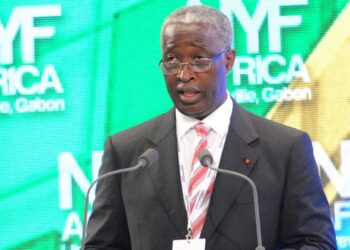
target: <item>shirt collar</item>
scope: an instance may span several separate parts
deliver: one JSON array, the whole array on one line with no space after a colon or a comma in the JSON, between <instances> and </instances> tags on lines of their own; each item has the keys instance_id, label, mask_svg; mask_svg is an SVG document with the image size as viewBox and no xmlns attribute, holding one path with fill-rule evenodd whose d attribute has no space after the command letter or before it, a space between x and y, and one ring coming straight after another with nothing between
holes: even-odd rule
<instances>
[{"instance_id":1,"label":"shirt collar","mask_svg":"<svg viewBox=\"0 0 350 250\"><path fill-rule=\"evenodd\" d=\"M219 134L223 134L227 132L233 107L233 103L230 97L229 93L227 93L227 97L224 103L215 110L215 111L205 118L202 121L217 133ZM178 138L182 137L197 123L201 121L198 119L185 115L176 108L176 123Z\"/></svg>"}]
</instances>

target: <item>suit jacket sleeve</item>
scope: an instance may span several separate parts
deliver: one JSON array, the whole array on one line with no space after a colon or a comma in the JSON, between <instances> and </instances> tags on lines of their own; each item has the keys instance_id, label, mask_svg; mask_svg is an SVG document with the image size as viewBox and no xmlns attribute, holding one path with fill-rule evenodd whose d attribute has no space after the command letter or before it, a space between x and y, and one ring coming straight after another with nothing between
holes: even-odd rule
<instances>
[{"instance_id":1,"label":"suit jacket sleeve","mask_svg":"<svg viewBox=\"0 0 350 250\"><path fill-rule=\"evenodd\" d=\"M96 193L96 198L93 207L93 211L89 219L86 244L85 249L93 250L102 249L106 250L110 249L117 250L124 250L131 249L129 232L124 208L120 190L120 175L117 175L108 177L97 184ZM115 170L121 161L117 155L115 150L113 147L111 137L108 137L105 143L105 147L102 161L102 165L100 170L99 175Z\"/></svg>"},{"instance_id":2,"label":"suit jacket sleeve","mask_svg":"<svg viewBox=\"0 0 350 250\"><path fill-rule=\"evenodd\" d=\"M307 134L304 133L295 140L295 142L290 153L290 158L288 162L288 176L285 185L285 192L283 200L283 205L281 217L281 227L280 242L282 242L282 248L309 249L336 249L334 228L331 220L328 202L324 194L317 167L313 154L311 140Z\"/></svg>"}]
</instances>

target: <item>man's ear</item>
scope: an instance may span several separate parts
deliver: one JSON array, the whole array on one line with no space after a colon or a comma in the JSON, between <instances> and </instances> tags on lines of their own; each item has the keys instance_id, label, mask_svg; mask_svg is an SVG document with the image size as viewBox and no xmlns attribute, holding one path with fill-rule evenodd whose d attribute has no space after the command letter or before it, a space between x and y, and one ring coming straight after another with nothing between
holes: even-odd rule
<instances>
[{"instance_id":1,"label":"man's ear","mask_svg":"<svg viewBox=\"0 0 350 250\"><path fill-rule=\"evenodd\" d=\"M235 50L231 49L229 50L225 53L225 63L226 73L227 73L231 70L235 60L236 55Z\"/></svg>"}]
</instances>

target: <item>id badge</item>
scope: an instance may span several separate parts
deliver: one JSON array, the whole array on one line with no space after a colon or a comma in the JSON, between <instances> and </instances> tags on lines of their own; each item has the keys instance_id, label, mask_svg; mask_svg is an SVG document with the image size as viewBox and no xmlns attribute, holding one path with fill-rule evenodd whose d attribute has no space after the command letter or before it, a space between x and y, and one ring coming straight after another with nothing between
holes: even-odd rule
<instances>
[{"instance_id":1,"label":"id badge","mask_svg":"<svg viewBox=\"0 0 350 250\"><path fill-rule=\"evenodd\" d=\"M172 250L205 250L205 239L193 239L189 240L175 240L173 241Z\"/></svg>"}]
</instances>

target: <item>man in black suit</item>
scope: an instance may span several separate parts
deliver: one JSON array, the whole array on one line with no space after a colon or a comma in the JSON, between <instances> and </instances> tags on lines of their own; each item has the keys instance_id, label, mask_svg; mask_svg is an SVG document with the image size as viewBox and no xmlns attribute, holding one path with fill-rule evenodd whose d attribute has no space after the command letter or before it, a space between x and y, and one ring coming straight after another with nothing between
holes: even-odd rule
<instances>
[{"instance_id":1,"label":"man in black suit","mask_svg":"<svg viewBox=\"0 0 350 250\"><path fill-rule=\"evenodd\" d=\"M328 204L322 188L309 137L306 133L273 122L254 115L240 108L226 91L226 74L231 70L236 54L231 48L231 24L225 15L215 9L204 6L193 6L180 9L171 14L164 22L161 35L162 58L160 65L165 78L167 88L175 107L168 112L142 124L107 138L100 174L134 165L139 155L149 148L155 148L159 154L158 162L144 169L108 178L98 183L95 203L89 222L86 249L126 249L163 250L172 249L173 240L185 239L186 235L207 240L205 249L241 249L246 250L255 249L257 244L252 193L249 185L241 179L216 173L212 170L205 172L198 182L199 196L193 197L193 169L197 163L192 158L198 143L204 145L213 155L215 167L235 171L250 177L256 183L259 199L263 245L268 249L336 249L335 237ZM205 136L199 138L194 127L199 123L205 127ZM201 220L194 220L195 211L199 212Z\"/></svg>"}]
</instances>

